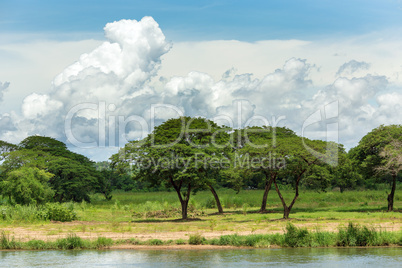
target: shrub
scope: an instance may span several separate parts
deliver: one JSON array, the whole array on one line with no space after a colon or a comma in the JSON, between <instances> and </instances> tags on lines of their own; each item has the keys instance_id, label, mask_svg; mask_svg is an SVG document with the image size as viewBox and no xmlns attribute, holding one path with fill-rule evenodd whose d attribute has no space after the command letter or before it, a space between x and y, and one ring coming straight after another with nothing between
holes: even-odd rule
<instances>
[{"instance_id":1,"label":"shrub","mask_svg":"<svg viewBox=\"0 0 402 268\"><path fill-rule=\"evenodd\" d=\"M77 219L77 216L72 206L66 207L68 206L58 203L47 203L39 212L39 217L45 220L61 221L62 222L72 221Z\"/></svg>"},{"instance_id":2,"label":"shrub","mask_svg":"<svg viewBox=\"0 0 402 268\"><path fill-rule=\"evenodd\" d=\"M48 249L50 245L42 240L31 240L26 243L26 247L29 249L35 250L39 250Z\"/></svg>"},{"instance_id":3,"label":"shrub","mask_svg":"<svg viewBox=\"0 0 402 268\"><path fill-rule=\"evenodd\" d=\"M365 226L361 227L352 223L349 223L348 227L345 229L340 229L338 234L338 238L337 245L340 246L365 246L372 245L376 244L377 236L377 235L376 231L372 229L372 230L369 229Z\"/></svg>"},{"instance_id":4,"label":"shrub","mask_svg":"<svg viewBox=\"0 0 402 268\"><path fill-rule=\"evenodd\" d=\"M309 232L304 228L298 228L292 224L289 223L286 227L286 231L284 241L286 246L293 247L310 246L311 244L311 240L312 240Z\"/></svg>"},{"instance_id":5,"label":"shrub","mask_svg":"<svg viewBox=\"0 0 402 268\"><path fill-rule=\"evenodd\" d=\"M75 234L71 233L72 234L68 234L66 238L60 239L57 240L56 243L57 248L62 249L80 249L88 247L88 246L85 245L85 241L79 237Z\"/></svg>"},{"instance_id":6,"label":"shrub","mask_svg":"<svg viewBox=\"0 0 402 268\"><path fill-rule=\"evenodd\" d=\"M199 234L194 234L196 235L190 235L189 240L189 244L192 245L198 245L205 244L203 243L207 240Z\"/></svg>"},{"instance_id":7,"label":"shrub","mask_svg":"<svg viewBox=\"0 0 402 268\"><path fill-rule=\"evenodd\" d=\"M148 240L147 243L150 245L162 245L164 244L162 240L156 239L150 239L152 240Z\"/></svg>"},{"instance_id":8,"label":"shrub","mask_svg":"<svg viewBox=\"0 0 402 268\"><path fill-rule=\"evenodd\" d=\"M111 238L99 237L98 238L95 242L95 247L97 248L101 248L108 247L112 245L113 245L113 240Z\"/></svg>"},{"instance_id":9,"label":"shrub","mask_svg":"<svg viewBox=\"0 0 402 268\"><path fill-rule=\"evenodd\" d=\"M176 245L182 245L186 244L186 241L183 239L177 239L175 242Z\"/></svg>"}]
</instances>

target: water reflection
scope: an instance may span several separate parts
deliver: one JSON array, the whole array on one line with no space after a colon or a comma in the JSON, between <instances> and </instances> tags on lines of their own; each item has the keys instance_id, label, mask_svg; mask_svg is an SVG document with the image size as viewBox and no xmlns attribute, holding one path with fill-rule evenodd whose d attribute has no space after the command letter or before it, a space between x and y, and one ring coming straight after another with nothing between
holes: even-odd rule
<instances>
[{"instance_id":1,"label":"water reflection","mask_svg":"<svg viewBox=\"0 0 402 268\"><path fill-rule=\"evenodd\" d=\"M402 261L402 248L309 248L305 249L266 249L202 250L138 250L72 251L0 251L0 267L120 267L243 267L265 267L270 266L283 267L382 267L385 263L389 267L398 267Z\"/></svg>"}]
</instances>

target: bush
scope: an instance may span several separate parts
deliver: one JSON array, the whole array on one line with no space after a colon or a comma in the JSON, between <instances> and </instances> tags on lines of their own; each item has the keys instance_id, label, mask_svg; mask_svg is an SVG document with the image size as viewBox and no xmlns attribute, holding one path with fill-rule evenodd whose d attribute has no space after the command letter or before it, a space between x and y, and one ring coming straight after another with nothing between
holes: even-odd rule
<instances>
[{"instance_id":1,"label":"bush","mask_svg":"<svg viewBox=\"0 0 402 268\"><path fill-rule=\"evenodd\" d=\"M113 245L113 240L111 238L99 237L98 238L95 242L95 247L97 248L101 248L108 247L112 245Z\"/></svg>"},{"instance_id":2,"label":"bush","mask_svg":"<svg viewBox=\"0 0 402 268\"><path fill-rule=\"evenodd\" d=\"M205 243L206 239L199 234L194 234L196 235L190 235L189 240L189 244L192 245L200 245Z\"/></svg>"},{"instance_id":3,"label":"bush","mask_svg":"<svg viewBox=\"0 0 402 268\"><path fill-rule=\"evenodd\" d=\"M89 246L86 246L84 240L76 235L77 234L70 233L66 238L60 239L57 240L56 243L57 248L62 249L76 249L89 248Z\"/></svg>"},{"instance_id":4,"label":"bush","mask_svg":"<svg viewBox=\"0 0 402 268\"><path fill-rule=\"evenodd\" d=\"M31 240L26 243L26 247L29 249L35 250L39 250L48 249L49 247L49 243L47 243L42 240Z\"/></svg>"},{"instance_id":5,"label":"bush","mask_svg":"<svg viewBox=\"0 0 402 268\"><path fill-rule=\"evenodd\" d=\"M284 239L285 245L291 247L295 247L310 246L311 244L312 238L306 228L298 228L292 224L289 223L286 227L286 233L284 234L285 238Z\"/></svg>"},{"instance_id":6,"label":"bush","mask_svg":"<svg viewBox=\"0 0 402 268\"><path fill-rule=\"evenodd\" d=\"M338 238L337 245L340 246L362 246L375 245L377 240L377 233L375 230L371 230L366 227L366 226L361 227L352 223L349 223L348 227L345 229L340 229L338 234Z\"/></svg>"},{"instance_id":7,"label":"bush","mask_svg":"<svg viewBox=\"0 0 402 268\"><path fill-rule=\"evenodd\" d=\"M72 221L77 219L77 216L72 206L66 207L68 206L58 203L48 203L37 213L39 213L39 217L45 220L61 221L62 222Z\"/></svg>"},{"instance_id":8,"label":"bush","mask_svg":"<svg viewBox=\"0 0 402 268\"><path fill-rule=\"evenodd\" d=\"M162 245L164 244L162 240L156 239L150 239L152 240L148 240L147 243L150 245Z\"/></svg>"}]
</instances>

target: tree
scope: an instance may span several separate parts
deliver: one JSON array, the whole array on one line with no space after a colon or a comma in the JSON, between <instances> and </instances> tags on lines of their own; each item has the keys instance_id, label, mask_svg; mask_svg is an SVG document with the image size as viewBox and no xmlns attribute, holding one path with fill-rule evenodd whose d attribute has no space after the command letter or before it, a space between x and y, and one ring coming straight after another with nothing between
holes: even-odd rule
<instances>
[{"instance_id":1,"label":"tree","mask_svg":"<svg viewBox=\"0 0 402 268\"><path fill-rule=\"evenodd\" d=\"M234 140L234 156L231 156L235 171L230 175L235 179L246 179L252 177L263 178L264 190L261 206L259 212L266 212L267 197L273 183L285 166L285 156L278 143L283 140L286 140L292 137L296 137L296 134L291 130L284 127L272 127L267 126L263 127L251 127L240 130L237 131ZM239 186L242 183L236 182ZM236 174L240 171L241 175Z\"/></svg>"},{"instance_id":2,"label":"tree","mask_svg":"<svg viewBox=\"0 0 402 268\"><path fill-rule=\"evenodd\" d=\"M327 165L323 164L319 165L316 165L312 166L308 172L306 172L305 177L303 184L306 188L325 192L327 188L331 185L331 183L333 176L330 171Z\"/></svg>"},{"instance_id":3,"label":"tree","mask_svg":"<svg viewBox=\"0 0 402 268\"><path fill-rule=\"evenodd\" d=\"M84 200L90 202L89 194L96 189L99 179L93 166L84 165L76 161L72 161L71 159L60 157L58 157L48 162L48 171L55 175L50 179L49 183L54 191L54 200L58 202L64 202L69 201L80 202Z\"/></svg>"},{"instance_id":4,"label":"tree","mask_svg":"<svg viewBox=\"0 0 402 268\"><path fill-rule=\"evenodd\" d=\"M333 181L332 185L340 188L340 192L343 193L345 189L355 189L358 184L361 183L363 177L360 173L357 166L351 158L352 153L353 154L352 150L347 154L343 154L345 153L340 154L339 161L339 165L333 169Z\"/></svg>"},{"instance_id":5,"label":"tree","mask_svg":"<svg viewBox=\"0 0 402 268\"><path fill-rule=\"evenodd\" d=\"M339 150L339 146L334 143L329 143L319 140L311 140L299 137L292 137L284 139L279 139L277 146L280 153L286 160L286 167L281 174L283 176L289 176L293 179L293 183L295 191L295 195L288 206L280 191L277 181L277 177L274 178L273 182L277 193L280 199L284 209L283 219L288 219L292 208L299 196L299 188L302 178L304 178L308 171L316 165L324 162L329 163L333 157L333 151ZM311 152L313 151L319 153L319 156Z\"/></svg>"},{"instance_id":6,"label":"tree","mask_svg":"<svg viewBox=\"0 0 402 268\"><path fill-rule=\"evenodd\" d=\"M396 190L396 181L397 177L402 171L402 141L391 137L391 142L382 149L379 155L384 158L381 165L376 167L376 170L380 173L390 174L392 177L392 182L391 191L387 198L388 202L388 212L393 210L395 192Z\"/></svg>"},{"instance_id":7,"label":"tree","mask_svg":"<svg viewBox=\"0 0 402 268\"><path fill-rule=\"evenodd\" d=\"M34 167L21 167L8 173L7 178L0 183L1 187L1 191L4 196L8 196L11 202L24 205L29 204L41 204L51 200L53 195L53 191L48 184L49 179L54 176L52 174Z\"/></svg>"},{"instance_id":8,"label":"tree","mask_svg":"<svg viewBox=\"0 0 402 268\"><path fill-rule=\"evenodd\" d=\"M218 198L213 186L215 182L215 177L214 172L219 169L222 161L226 159L222 150L228 142L228 136L224 129L218 126L214 122L201 118L182 117L177 119L171 119L156 127L154 131L144 139L140 141L133 141L127 144L124 149L117 155L111 157L114 166L123 170L130 166L133 171L133 176L138 180L144 180L154 185L158 185L162 184L172 187L176 192L181 203L182 219L187 219L188 204L191 194L207 187L214 193L214 197ZM217 202L219 207L220 202Z\"/></svg>"},{"instance_id":9,"label":"tree","mask_svg":"<svg viewBox=\"0 0 402 268\"><path fill-rule=\"evenodd\" d=\"M400 144L402 141L402 125L392 125L386 126L382 125L374 129L363 137L360 141L357 147L353 149L353 154L354 158L359 164L361 172L366 180L372 177L378 177L384 174L388 174L392 176L391 190L387 197L388 205L388 212L393 210L394 197L396 188L396 182L397 178L400 173L400 165L399 158L401 154Z\"/></svg>"},{"instance_id":10,"label":"tree","mask_svg":"<svg viewBox=\"0 0 402 268\"><path fill-rule=\"evenodd\" d=\"M110 197L110 192L105 181L103 176L95 169L94 163L85 156L69 151L64 143L49 137L36 136L32 136L23 140L15 150L3 153L4 161L0 167L0 178L4 180L11 172L20 168L35 168L49 172L54 175L49 181L49 185L54 191L54 200L59 202L70 201L81 201L83 200L90 201L89 194L96 190L105 194L105 197Z\"/></svg>"},{"instance_id":11,"label":"tree","mask_svg":"<svg viewBox=\"0 0 402 268\"><path fill-rule=\"evenodd\" d=\"M18 149L18 146L7 142L3 141L0 140L0 160L1 162L4 158L3 154L6 153L13 151Z\"/></svg>"}]
</instances>

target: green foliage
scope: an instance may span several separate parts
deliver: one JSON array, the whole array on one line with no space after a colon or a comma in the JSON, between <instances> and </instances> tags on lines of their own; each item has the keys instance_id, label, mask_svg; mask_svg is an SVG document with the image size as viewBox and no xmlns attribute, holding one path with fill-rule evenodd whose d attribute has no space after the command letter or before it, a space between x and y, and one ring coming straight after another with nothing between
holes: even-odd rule
<instances>
[{"instance_id":1,"label":"green foliage","mask_svg":"<svg viewBox=\"0 0 402 268\"><path fill-rule=\"evenodd\" d=\"M352 152L347 155L343 154L340 155L339 164L335 169L332 184L335 187L339 187L342 193L345 189L356 189L357 185L361 185L362 183L363 177L359 171L358 167L351 158Z\"/></svg>"},{"instance_id":2,"label":"green foliage","mask_svg":"<svg viewBox=\"0 0 402 268\"><path fill-rule=\"evenodd\" d=\"M3 231L1 231L0 236L0 249L17 249L20 247L20 243L16 241L15 241L14 237L11 237L10 239L10 235L7 234Z\"/></svg>"},{"instance_id":3,"label":"green foliage","mask_svg":"<svg viewBox=\"0 0 402 268\"><path fill-rule=\"evenodd\" d=\"M189 240L189 244L192 245L200 245L204 244L206 240L204 236L203 238L200 234L193 234L195 235L190 235Z\"/></svg>"},{"instance_id":4,"label":"green foliage","mask_svg":"<svg viewBox=\"0 0 402 268\"><path fill-rule=\"evenodd\" d=\"M162 245L165 243L161 240L159 239L150 239L152 240L148 240L147 243L148 245L159 246L157 245Z\"/></svg>"},{"instance_id":5,"label":"green foliage","mask_svg":"<svg viewBox=\"0 0 402 268\"><path fill-rule=\"evenodd\" d=\"M7 177L4 181L0 182L1 193L4 195L9 197L11 202L19 204L41 204L46 202L50 200L54 194L53 190L49 187L48 182L53 175L43 170L39 170L38 168L26 167L21 167L8 173Z\"/></svg>"},{"instance_id":6,"label":"green foliage","mask_svg":"<svg viewBox=\"0 0 402 268\"><path fill-rule=\"evenodd\" d=\"M26 247L31 250L40 250L49 249L49 244L42 240L31 240L26 243Z\"/></svg>"},{"instance_id":7,"label":"green foliage","mask_svg":"<svg viewBox=\"0 0 402 268\"><path fill-rule=\"evenodd\" d=\"M11 222L34 222L40 220L42 220L41 216L41 211L39 207L35 205L25 205L23 206L18 204L14 206L9 205L0 207L0 220Z\"/></svg>"},{"instance_id":8,"label":"green foliage","mask_svg":"<svg viewBox=\"0 0 402 268\"><path fill-rule=\"evenodd\" d=\"M320 165L314 165L308 172L304 180L303 185L308 189L320 190L325 192L330 185L332 180L332 176L333 176L328 168L328 166L324 165L318 166Z\"/></svg>"},{"instance_id":9,"label":"green foliage","mask_svg":"<svg viewBox=\"0 0 402 268\"><path fill-rule=\"evenodd\" d=\"M187 242L183 239L177 239L176 241L175 239L175 244L178 245L185 245Z\"/></svg>"},{"instance_id":10,"label":"green foliage","mask_svg":"<svg viewBox=\"0 0 402 268\"><path fill-rule=\"evenodd\" d=\"M55 175L50 179L50 185L55 192L54 199L59 202L73 201L80 202L83 200L90 202L89 194L95 187L98 181L94 167L77 162L67 158L61 158L59 157L49 162L48 165L49 172Z\"/></svg>"},{"instance_id":11,"label":"green foliage","mask_svg":"<svg viewBox=\"0 0 402 268\"><path fill-rule=\"evenodd\" d=\"M286 227L286 231L284 235L284 243L286 246L293 247L307 247L312 245L312 238L313 238L310 234L307 229L303 228L298 228L292 224L290 222Z\"/></svg>"},{"instance_id":12,"label":"green foliage","mask_svg":"<svg viewBox=\"0 0 402 268\"><path fill-rule=\"evenodd\" d=\"M112 246L114 242L113 241L111 238L99 237L95 240L94 244L97 249L104 248Z\"/></svg>"},{"instance_id":13,"label":"green foliage","mask_svg":"<svg viewBox=\"0 0 402 268\"><path fill-rule=\"evenodd\" d=\"M60 249L66 250L67 248L68 250L75 249L80 249L89 248L88 243L88 242L79 237L75 234L73 233L69 233L66 238L58 239L56 242L56 247Z\"/></svg>"},{"instance_id":14,"label":"green foliage","mask_svg":"<svg viewBox=\"0 0 402 268\"><path fill-rule=\"evenodd\" d=\"M51 220L56 221L67 222L77 220L77 216L74 210L73 211L73 206L68 206L64 204L56 203L47 203L47 204L43 206L39 212L39 217L44 220Z\"/></svg>"},{"instance_id":15,"label":"green foliage","mask_svg":"<svg viewBox=\"0 0 402 268\"><path fill-rule=\"evenodd\" d=\"M94 163L85 156L69 151L65 144L52 138L39 136L31 136L22 141L19 146L11 149L7 147L2 155L4 161L0 167L0 180L4 181L3 189L7 189L3 195L12 197L15 202L23 204L34 203L43 203L47 201L50 194L49 187L53 190L51 195L55 201L61 202L72 201L80 202L83 200L90 202L89 194L94 191L102 192L108 200L112 199L111 189L108 177L95 169ZM39 174L41 178L49 173L36 173L32 176L34 169L45 170L53 175L44 183L42 179L34 180L32 178L35 174Z\"/></svg>"},{"instance_id":16,"label":"green foliage","mask_svg":"<svg viewBox=\"0 0 402 268\"><path fill-rule=\"evenodd\" d=\"M351 223L349 223L348 227L345 229L340 229L338 235L338 240L337 245L340 246L371 246L376 244L377 237L377 233L374 229L370 229L365 226L362 227L358 225Z\"/></svg>"},{"instance_id":17,"label":"green foliage","mask_svg":"<svg viewBox=\"0 0 402 268\"><path fill-rule=\"evenodd\" d=\"M362 138L357 146L351 150L351 155L352 157L360 167L362 173L366 179L372 177L379 177L376 171L376 167L381 166L383 163L384 159L381 155L381 151L385 148L394 140L398 141L402 141L402 125L392 125L386 126L382 125L374 129Z\"/></svg>"},{"instance_id":18,"label":"green foliage","mask_svg":"<svg viewBox=\"0 0 402 268\"><path fill-rule=\"evenodd\" d=\"M11 205L5 206L0 206L0 220L10 222L25 222L46 221L52 220L55 221L72 221L77 219L77 215L72 206L67 204L51 203L46 203L48 204L38 206L34 205L18 205L12 206Z\"/></svg>"}]
</instances>

